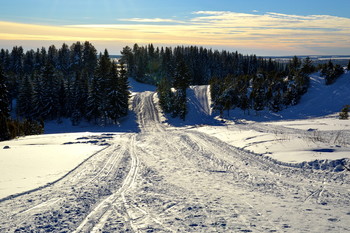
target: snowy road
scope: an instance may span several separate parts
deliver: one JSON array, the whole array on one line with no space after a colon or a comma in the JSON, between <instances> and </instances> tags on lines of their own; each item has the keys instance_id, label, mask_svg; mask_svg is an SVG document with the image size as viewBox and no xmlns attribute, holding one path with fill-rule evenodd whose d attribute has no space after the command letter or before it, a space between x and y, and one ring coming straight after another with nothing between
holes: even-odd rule
<instances>
[{"instance_id":1,"label":"snowy road","mask_svg":"<svg viewBox=\"0 0 350 233\"><path fill-rule=\"evenodd\" d=\"M141 92L134 95L132 107L136 114L141 132L123 134L114 137L112 145L95 154L60 181L47 187L31 193L0 202L0 232L134 232L350 232L350 183L349 174L345 172L336 173L293 168L279 165L268 159L232 146L205 133L190 129L172 128L161 123L162 116L156 104L154 92ZM204 107L205 111L209 113L209 109Z\"/></svg>"}]
</instances>

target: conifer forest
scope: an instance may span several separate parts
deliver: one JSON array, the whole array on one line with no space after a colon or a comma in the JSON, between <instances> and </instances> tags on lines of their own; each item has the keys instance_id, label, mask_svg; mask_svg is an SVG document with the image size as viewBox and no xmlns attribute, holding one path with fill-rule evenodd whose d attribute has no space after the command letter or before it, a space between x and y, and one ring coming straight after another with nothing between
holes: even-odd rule
<instances>
[{"instance_id":1,"label":"conifer forest","mask_svg":"<svg viewBox=\"0 0 350 233\"><path fill-rule=\"evenodd\" d=\"M343 68L330 62L315 67L310 58L302 60L295 56L289 63L283 63L253 55L244 55L237 52L221 51L192 46L162 47L154 47L152 43L144 47L134 44L133 48L125 46L121 52L121 58L117 63L111 58L107 50L98 54L96 49L90 42L76 42L69 46L64 43L59 49L53 45L48 48L24 51L21 46L14 46L12 51L1 49L0 56L1 86L1 114L2 140L22 135L42 133L45 120L56 120L60 122L62 118L69 118L73 125L79 125L83 119L95 124L102 125L117 123L119 119L128 114L128 101L130 97L128 78L131 77L140 82L156 85L161 106L164 112L185 120L187 112L186 89L191 85L210 85L211 96L213 108L222 116L225 110L239 108L248 113L253 112L257 114L260 110L267 109L277 112L291 105L296 105L309 86L309 74L319 69L326 80L327 85L332 84L343 72ZM15 117L10 118L10 112L15 112Z\"/></svg>"}]
</instances>

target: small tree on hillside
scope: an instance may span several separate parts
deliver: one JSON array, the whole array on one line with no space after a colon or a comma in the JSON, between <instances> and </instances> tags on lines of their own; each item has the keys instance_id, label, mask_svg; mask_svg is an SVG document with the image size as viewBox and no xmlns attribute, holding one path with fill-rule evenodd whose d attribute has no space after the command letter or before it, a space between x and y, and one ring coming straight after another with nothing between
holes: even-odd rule
<instances>
[{"instance_id":1,"label":"small tree on hillside","mask_svg":"<svg viewBox=\"0 0 350 233\"><path fill-rule=\"evenodd\" d=\"M350 117L349 116L350 105L345 105L347 106L344 106L339 114L339 119L346 120Z\"/></svg>"}]
</instances>

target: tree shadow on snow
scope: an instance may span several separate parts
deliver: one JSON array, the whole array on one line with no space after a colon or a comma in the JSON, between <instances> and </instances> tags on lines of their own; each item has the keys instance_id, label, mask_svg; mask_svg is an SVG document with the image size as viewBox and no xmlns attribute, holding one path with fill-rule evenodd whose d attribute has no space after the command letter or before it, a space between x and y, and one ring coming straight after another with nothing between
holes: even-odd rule
<instances>
[{"instance_id":1,"label":"tree shadow on snow","mask_svg":"<svg viewBox=\"0 0 350 233\"><path fill-rule=\"evenodd\" d=\"M57 121L51 121L45 123L45 134L68 133L88 132L103 133L107 132L114 133L137 133L141 131L138 126L136 114L132 111L129 111L128 115L120 120L117 124L98 125L83 121L77 126L73 126L70 119L62 119L62 123L57 123Z\"/></svg>"}]
</instances>

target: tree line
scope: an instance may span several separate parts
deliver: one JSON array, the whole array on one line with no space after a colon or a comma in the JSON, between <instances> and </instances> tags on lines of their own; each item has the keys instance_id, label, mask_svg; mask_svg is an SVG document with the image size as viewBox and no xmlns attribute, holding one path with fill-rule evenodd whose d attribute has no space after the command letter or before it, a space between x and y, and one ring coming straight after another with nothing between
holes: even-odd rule
<instances>
[{"instance_id":1,"label":"tree line","mask_svg":"<svg viewBox=\"0 0 350 233\"><path fill-rule=\"evenodd\" d=\"M321 75L325 77L326 85L332 84L343 72L343 68L334 64L330 61L317 67L313 65L312 60L308 57L302 60L295 56L289 63L279 62L254 55L245 55L235 52L213 50L195 46L159 47L155 48L152 44L141 46L135 44L132 48L128 46L124 47L122 53L122 58L128 66L128 75L142 82L156 84L160 100L160 104L165 112L184 119L187 111L186 104L186 88L190 85L210 84L211 88L211 96L213 103L213 107L223 115L224 109L228 111L237 107L249 112L253 110L256 112L266 109L277 112L289 106L298 104L302 95L306 93L309 87L310 80L309 75L317 70L321 70Z\"/></svg>"},{"instance_id":2,"label":"tree line","mask_svg":"<svg viewBox=\"0 0 350 233\"><path fill-rule=\"evenodd\" d=\"M24 52L22 46L15 46L11 51L0 49L0 65L3 77L2 85L6 88L8 106L0 111L4 118L9 119L9 114L3 113L15 110L18 119L41 122L48 120L60 120L64 118L70 118L74 126L84 119L97 124L106 124L117 121L128 113L128 102L130 95L126 68L122 61L119 65L111 61L107 50L98 54L96 49L89 41L83 43L79 42L74 43L70 46L64 44L58 49L52 44L48 49L44 48Z\"/></svg>"}]
</instances>

